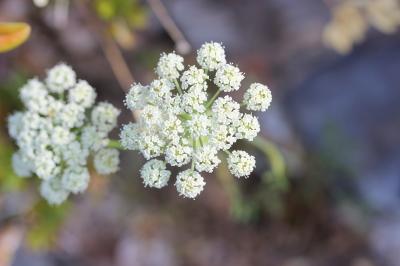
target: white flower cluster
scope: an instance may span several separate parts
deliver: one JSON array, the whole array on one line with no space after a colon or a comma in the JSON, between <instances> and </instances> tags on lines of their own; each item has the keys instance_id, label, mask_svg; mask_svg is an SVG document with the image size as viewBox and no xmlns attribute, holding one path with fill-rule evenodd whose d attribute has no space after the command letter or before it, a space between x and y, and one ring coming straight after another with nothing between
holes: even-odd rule
<instances>
[{"instance_id":1,"label":"white flower cluster","mask_svg":"<svg viewBox=\"0 0 400 266\"><path fill-rule=\"evenodd\" d=\"M87 82L82 80L76 81L76 74L68 65L61 63L49 70L44 83L35 78L30 80L21 88L20 97L26 109L24 112L17 112L8 117L8 127L10 136L15 139L19 149L12 157L13 167L17 175L25 178L35 174L41 181L40 193L51 204L60 204L65 201L70 193L79 193L85 191L88 186L90 177L87 165L88 157L94 155L94 167L99 174L109 174L118 171L119 155L118 150L107 148L109 142L108 133L116 127L119 110L109 103L104 102L94 106L96 92Z\"/></svg>"},{"instance_id":2,"label":"white flower cluster","mask_svg":"<svg viewBox=\"0 0 400 266\"><path fill-rule=\"evenodd\" d=\"M149 86L134 83L125 99L125 105L131 110L139 110L140 117L137 123L130 123L123 126L120 134L121 144L124 148L132 150L139 150L148 161L141 170L141 176L145 186L159 188L166 186L171 176L171 171L167 169L167 165L181 167L192 164L176 176L175 186L180 196L194 198L198 196L204 188L205 182L200 172L212 173L221 161L218 156L218 151L225 151L228 155L228 165L232 174L237 177L249 177L255 166L255 158L243 151L228 151L237 140L244 139L252 141L261 129L258 120L252 113L242 113L241 107L245 108L250 111L265 111L269 106L272 98L271 93L267 87L258 83L252 84L245 94L242 105L235 101L229 96L218 97L221 92L229 92L238 90L244 77L243 73L235 66L226 62L224 47L218 43L211 42L205 44L198 50L197 61L200 67L190 66L185 70L182 57L174 53L162 54L156 69L158 79L153 81ZM214 96L208 95L214 88L215 92Z\"/></svg>"}]
</instances>

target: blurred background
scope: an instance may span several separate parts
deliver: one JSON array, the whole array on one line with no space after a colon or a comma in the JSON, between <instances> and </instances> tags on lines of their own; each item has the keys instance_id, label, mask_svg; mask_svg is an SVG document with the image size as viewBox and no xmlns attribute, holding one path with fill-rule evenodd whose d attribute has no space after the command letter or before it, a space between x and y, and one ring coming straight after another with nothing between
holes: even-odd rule
<instances>
[{"instance_id":1,"label":"blurred background","mask_svg":"<svg viewBox=\"0 0 400 266\"><path fill-rule=\"evenodd\" d=\"M400 23L399 0L302 0L147 0L0 0L0 21L28 22L32 30L27 42L13 51L0 54L0 266L105 265L127 266L218 265L242 266L253 265L312 266L344 265L355 266L400 265L400 100L400 37L397 27ZM273 94L272 106L266 113L260 114L263 142L262 149L242 143L257 159L257 168L249 179L233 179L223 164L215 175L206 176L207 184L202 194L194 201L178 197L173 185L158 191L144 188L139 177L139 170L144 161L136 152L126 151L121 154L121 170L116 176L93 176L88 192L59 207L51 207L37 198L37 184L32 180L19 178L13 172L10 161L15 146L7 135L6 116L22 107L18 97L18 89L29 78L35 76L43 77L46 69L61 61L71 65L79 75L96 88L100 99L109 101L123 110L119 120L120 124L133 120L131 113L124 108L122 102L125 92L133 81L148 83L155 77L153 70L161 52L174 50L184 55L187 63L195 63L195 51L206 41L222 42L226 46L228 60L237 64L246 75L243 88L255 81L268 84ZM240 92L233 96L238 99L242 96Z\"/></svg>"}]
</instances>

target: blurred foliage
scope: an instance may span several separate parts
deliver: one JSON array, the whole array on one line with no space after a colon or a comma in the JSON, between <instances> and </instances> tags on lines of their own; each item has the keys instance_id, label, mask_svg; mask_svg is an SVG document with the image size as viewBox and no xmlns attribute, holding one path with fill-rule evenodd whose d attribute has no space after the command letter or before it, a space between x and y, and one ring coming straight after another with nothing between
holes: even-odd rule
<instances>
[{"instance_id":1,"label":"blurred foliage","mask_svg":"<svg viewBox=\"0 0 400 266\"><path fill-rule=\"evenodd\" d=\"M14 151L13 145L9 139L6 134L6 129L5 127L0 130L0 169L1 167L0 176L0 192L3 193L10 191L18 190L22 188L25 180L17 176L16 176L12 168L11 158ZM0 85L0 119L3 125L6 125L6 120L10 110L13 109L17 109L21 107L21 103L18 98L18 88L22 86L25 83L26 79L23 74L18 73L14 73L5 81Z\"/></svg>"},{"instance_id":2,"label":"blurred foliage","mask_svg":"<svg viewBox=\"0 0 400 266\"><path fill-rule=\"evenodd\" d=\"M356 175L353 170L356 156L352 152L358 150L354 140L346 136L335 124L329 122L324 125L320 140L320 146L319 150L310 153L305 159L305 172L302 177L299 186L297 198L296 206L302 205L308 209L315 209L317 205L322 204L322 201L339 206L343 203L349 204L350 203L362 209L366 210L358 192L356 187L355 180Z\"/></svg>"},{"instance_id":3,"label":"blurred foliage","mask_svg":"<svg viewBox=\"0 0 400 266\"><path fill-rule=\"evenodd\" d=\"M14 149L8 139L4 134L0 134L0 147L1 145L0 154L0 193L4 193L6 192L18 190L22 188L24 183L24 179L17 176L14 172L12 166L11 159Z\"/></svg>"},{"instance_id":4,"label":"blurred foliage","mask_svg":"<svg viewBox=\"0 0 400 266\"><path fill-rule=\"evenodd\" d=\"M16 48L27 40L29 36L31 31L31 27L27 24L25 23L9 22L1 22L0 25L0 53L2 53L10 51Z\"/></svg>"},{"instance_id":5,"label":"blurred foliage","mask_svg":"<svg viewBox=\"0 0 400 266\"><path fill-rule=\"evenodd\" d=\"M15 110L16 109L22 109L22 104L19 98L19 89L25 84L27 80L27 76L22 72L15 72L10 74L7 80L1 82L0 87L0 109L2 112L2 119L6 114L3 112L7 112L11 109Z\"/></svg>"},{"instance_id":6,"label":"blurred foliage","mask_svg":"<svg viewBox=\"0 0 400 266\"><path fill-rule=\"evenodd\" d=\"M139 0L93 0L94 7L99 18L108 23L110 31L115 39L123 48L128 49L133 47L135 43L135 39L132 30L137 30L144 29L147 25L147 9L141 4Z\"/></svg>"},{"instance_id":7,"label":"blurred foliage","mask_svg":"<svg viewBox=\"0 0 400 266\"><path fill-rule=\"evenodd\" d=\"M28 244L34 249L38 250L42 250L51 248L57 239L59 230L69 212L71 205L67 202L63 203L63 204L56 207L49 205L46 201L42 199L36 204L34 206L31 211L28 215L30 221L28 226L27 239Z\"/></svg>"},{"instance_id":8,"label":"blurred foliage","mask_svg":"<svg viewBox=\"0 0 400 266\"><path fill-rule=\"evenodd\" d=\"M217 175L228 195L230 200L232 217L237 221L247 223L259 219L265 212L274 217L279 217L283 214L284 208L284 195L289 188L289 182L286 173L286 166L284 158L279 149L272 143L261 137L256 137L252 143L263 155L269 165L269 169L262 173L260 183L257 184L255 190L250 193L246 193L240 189L239 185L233 180L233 177L228 170L225 161L217 170Z\"/></svg>"},{"instance_id":9,"label":"blurred foliage","mask_svg":"<svg viewBox=\"0 0 400 266\"><path fill-rule=\"evenodd\" d=\"M110 22L116 20L125 20L129 26L135 29L142 29L146 26L147 22L147 10L142 6L138 0L94 0L94 4L98 15L102 20Z\"/></svg>"},{"instance_id":10,"label":"blurred foliage","mask_svg":"<svg viewBox=\"0 0 400 266\"><path fill-rule=\"evenodd\" d=\"M348 200L352 197L356 196L353 182L356 175L353 171L352 165L356 162L351 158L355 158L352 151L358 150L354 141L348 137L333 123L327 123L324 126L321 138L321 147L316 154L312 155L311 162L312 169L309 171L312 177L313 181L316 185L315 190L321 191L321 187L326 189L334 200L339 201L344 200Z\"/></svg>"}]
</instances>

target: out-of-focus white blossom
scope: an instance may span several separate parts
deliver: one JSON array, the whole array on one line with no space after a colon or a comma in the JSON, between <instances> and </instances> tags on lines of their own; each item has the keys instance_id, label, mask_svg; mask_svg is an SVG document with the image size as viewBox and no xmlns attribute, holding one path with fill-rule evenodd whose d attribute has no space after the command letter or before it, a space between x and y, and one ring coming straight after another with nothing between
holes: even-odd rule
<instances>
[{"instance_id":1,"label":"out-of-focus white blossom","mask_svg":"<svg viewBox=\"0 0 400 266\"><path fill-rule=\"evenodd\" d=\"M41 179L46 180L48 180L53 178L61 172L61 167L59 164L61 160L59 156L54 152L47 150L41 150L37 155L34 162L34 167L36 175Z\"/></svg>"},{"instance_id":2,"label":"out-of-focus white blossom","mask_svg":"<svg viewBox=\"0 0 400 266\"><path fill-rule=\"evenodd\" d=\"M42 182L40 186L40 193L42 197L46 199L49 204L54 205L58 205L62 203L68 198L69 192L62 184L61 179L60 177L55 177L55 178Z\"/></svg>"},{"instance_id":3,"label":"out-of-focus white blossom","mask_svg":"<svg viewBox=\"0 0 400 266\"><path fill-rule=\"evenodd\" d=\"M76 82L75 72L68 66L64 64L60 64L49 70L44 84L36 78L28 81L26 85L21 88L20 97L26 109L22 112L16 112L8 117L8 128L10 136L15 139L19 149L13 156L12 161L14 169L17 175L24 176L36 175L42 182L40 189L41 194L50 204L59 204L66 200L70 192L74 193L83 192L87 188L90 178L87 166L89 155L95 155L95 166L102 174L108 174L118 170L118 152L114 150L110 151L105 149L109 142L108 133L116 126L116 118L120 112L107 102L94 106L96 94L93 88L85 81Z\"/></svg>"},{"instance_id":4,"label":"out-of-focus white blossom","mask_svg":"<svg viewBox=\"0 0 400 266\"><path fill-rule=\"evenodd\" d=\"M12 164L14 171L18 176L23 177L30 177L32 173L32 166L30 162L25 158L22 156L20 152L17 152L13 154L12 159Z\"/></svg>"},{"instance_id":5,"label":"out-of-focus white blossom","mask_svg":"<svg viewBox=\"0 0 400 266\"><path fill-rule=\"evenodd\" d=\"M135 150L139 149L139 140L140 138L139 125L134 123L128 123L130 124L123 125L123 126L120 133L120 141L123 148L131 150Z\"/></svg>"},{"instance_id":6,"label":"out-of-focus white blossom","mask_svg":"<svg viewBox=\"0 0 400 266\"><path fill-rule=\"evenodd\" d=\"M108 136L108 132L100 131L94 126L90 125L88 126L87 126L82 129L81 138L82 145L83 149L96 151L107 146L109 142Z\"/></svg>"},{"instance_id":7,"label":"out-of-focus white blossom","mask_svg":"<svg viewBox=\"0 0 400 266\"><path fill-rule=\"evenodd\" d=\"M45 85L36 78L30 80L20 89L20 98L21 100L28 110L42 114L46 113L48 106L47 98L48 92L46 89Z\"/></svg>"},{"instance_id":8,"label":"out-of-focus white blossom","mask_svg":"<svg viewBox=\"0 0 400 266\"><path fill-rule=\"evenodd\" d=\"M397 0L370 0L366 7L369 20L372 25L379 30L383 32L388 34L396 32L400 24L400 2Z\"/></svg>"},{"instance_id":9,"label":"out-of-focus white blossom","mask_svg":"<svg viewBox=\"0 0 400 266\"><path fill-rule=\"evenodd\" d=\"M272 96L271 92L268 88L268 87L259 83L253 83L245 93L244 95L243 102L246 106L247 109L251 111L266 111L270 105L270 104L272 100Z\"/></svg>"},{"instance_id":10,"label":"out-of-focus white blossom","mask_svg":"<svg viewBox=\"0 0 400 266\"><path fill-rule=\"evenodd\" d=\"M42 8L47 6L49 2L49 0L33 0L34 5L40 8Z\"/></svg>"},{"instance_id":11,"label":"out-of-focus white blossom","mask_svg":"<svg viewBox=\"0 0 400 266\"><path fill-rule=\"evenodd\" d=\"M55 126L53 129L51 137L52 144L55 146L62 145L66 145L68 144L76 138L75 134L70 131L69 128L67 128L60 126Z\"/></svg>"},{"instance_id":12,"label":"out-of-focus white blossom","mask_svg":"<svg viewBox=\"0 0 400 266\"><path fill-rule=\"evenodd\" d=\"M234 150L228 157L228 167L230 171L234 176L239 177L249 177L249 176L255 167L255 157L251 155L244 151Z\"/></svg>"},{"instance_id":13,"label":"out-of-focus white blossom","mask_svg":"<svg viewBox=\"0 0 400 266\"><path fill-rule=\"evenodd\" d=\"M68 103L63 106L63 108L59 110L54 119L56 120L55 122L60 125L67 128L81 127L83 125L85 118L85 110L86 109L81 106L74 103Z\"/></svg>"},{"instance_id":14,"label":"out-of-focus white blossom","mask_svg":"<svg viewBox=\"0 0 400 266\"><path fill-rule=\"evenodd\" d=\"M75 84L76 80L76 75L72 68L64 63L60 63L49 70L47 74L46 80L46 84L48 88L49 91L55 93L61 93L68 89L72 88Z\"/></svg>"},{"instance_id":15,"label":"out-of-focus white blossom","mask_svg":"<svg viewBox=\"0 0 400 266\"><path fill-rule=\"evenodd\" d=\"M120 113L120 111L111 104L106 102L102 102L95 106L92 111L91 116L91 117L93 125L97 127L100 131L104 131L108 132L115 128L117 124L117 119Z\"/></svg>"},{"instance_id":16,"label":"out-of-focus white blossom","mask_svg":"<svg viewBox=\"0 0 400 266\"><path fill-rule=\"evenodd\" d=\"M226 63L224 47L220 44L215 42L211 42L203 44L197 52L197 61L200 66L204 69L209 71L213 71L217 69L220 65L222 65Z\"/></svg>"},{"instance_id":17,"label":"out-of-focus white blossom","mask_svg":"<svg viewBox=\"0 0 400 266\"><path fill-rule=\"evenodd\" d=\"M350 52L354 46L364 40L369 28L367 27L372 26L383 33L392 34L400 27L400 2L397 0L366 0L360 1L344 0L338 2L332 9L332 20L325 26L322 37L325 44L340 53L345 54Z\"/></svg>"},{"instance_id":18,"label":"out-of-focus white blossom","mask_svg":"<svg viewBox=\"0 0 400 266\"><path fill-rule=\"evenodd\" d=\"M88 84L87 81L80 80L69 92L69 101L81 106L87 108L93 105L95 101L96 97L96 93L93 87Z\"/></svg>"},{"instance_id":19,"label":"out-of-focus white blossom","mask_svg":"<svg viewBox=\"0 0 400 266\"><path fill-rule=\"evenodd\" d=\"M118 150L109 148L105 148L100 150L95 154L94 159L94 164L95 168L98 173L107 175L118 171L119 167L119 154Z\"/></svg>"},{"instance_id":20,"label":"out-of-focus white blossom","mask_svg":"<svg viewBox=\"0 0 400 266\"><path fill-rule=\"evenodd\" d=\"M230 92L239 89L244 76L237 67L226 63L224 50L221 44L215 43L206 43L198 51L197 60L200 66L191 66L184 71L183 58L174 53L162 54L156 69L159 78L155 80L148 86L137 84L132 86L125 99L126 106L132 110L138 110L139 118L136 123L129 123L123 126L120 134L121 144L124 148L132 150L139 150L148 161L142 169L141 174L145 186L156 187L165 186L171 174L167 167L180 167L184 170L177 176L175 184L178 193L184 197L195 198L203 189L205 182L200 173L205 172L212 173L221 161L218 155L221 150L227 152L238 139L253 140L261 129L256 117L241 110L241 105L228 95L218 97L220 92ZM267 96L261 99L253 99L259 95L264 95L263 85L258 84L256 88L252 88L244 101L252 104L257 110L264 111L266 107ZM229 160L234 163L235 175L249 176L255 165L246 164L252 157L238 157L234 160Z\"/></svg>"},{"instance_id":21,"label":"out-of-focus white blossom","mask_svg":"<svg viewBox=\"0 0 400 266\"><path fill-rule=\"evenodd\" d=\"M170 177L171 173L170 171L166 169L166 163L163 161L156 159L152 159L145 164L140 171L145 187L149 186L150 187L158 188L159 189L167 185L168 182Z\"/></svg>"},{"instance_id":22,"label":"out-of-focus white blossom","mask_svg":"<svg viewBox=\"0 0 400 266\"><path fill-rule=\"evenodd\" d=\"M89 184L90 179L90 175L88 169L85 167L74 167L72 168L67 168L63 173L62 180L61 180L63 188L64 188L70 192L75 193L80 193L84 192L87 188Z\"/></svg>"},{"instance_id":23,"label":"out-of-focus white blossom","mask_svg":"<svg viewBox=\"0 0 400 266\"><path fill-rule=\"evenodd\" d=\"M24 114L23 112L16 112L14 113L8 117L8 132L11 137L15 139L24 126L24 120L23 122Z\"/></svg>"},{"instance_id":24,"label":"out-of-focus white blossom","mask_svg":"<svg viewBox=\"0 0 400 266\"><path fill-rule=\"evenodd\" d=\"M197 172L190 169L188 169L184 171L180 173L179 173L176 179L175 185L178 192L181 196L194 199L195 198L201 193L204 187L205 183L203 177Z\"/></svg>"},{"instance_id":25,"label":"out-of-focus white blossom","mask_svg":"<svg viewBox=\"0 0 400 266\"><path fill-rule=\"evenodd\" d=\"M70 143L66 145L61 149L61 153L63 158L66 165L71 167L79 165L79 166L86 165L87 159L91 151L87 148L85 148L85 144L77 140L75 140Z\"/></svg>"}]
</instances>

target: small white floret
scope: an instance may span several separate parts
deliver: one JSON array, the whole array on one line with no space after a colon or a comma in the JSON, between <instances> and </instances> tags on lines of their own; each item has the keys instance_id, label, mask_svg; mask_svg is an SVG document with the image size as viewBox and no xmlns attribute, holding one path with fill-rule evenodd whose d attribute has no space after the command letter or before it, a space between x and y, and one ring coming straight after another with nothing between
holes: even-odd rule
<instances>
[{"instance_id":1,"label":"small white floret","mask_svg":"<svg viewBox=\"0 0 400 266\"><path fill-rule=\"evenodd\" d=\"M142 168L140 172L141 173L141 177L146 188L148 186L150 187L159 188L159 189L167 185L168 182L171 175L170 171L166 169L166 163L160 160L156 159L151 159L153 160L148 161Z\"/></svg>"},{"instance_id":2,"label":"small white floret","mask_svg":"<svg viewBox=\"0 0 400 266\"><path fill-rule=\"evenodd\" d=\"M144 86L139 83L135 84L133 84L126 95L124 102L128 109L133 110L139 110L143 108L147 103L148 91L148 86Z\"/></svg>"},{"instance_id":3,"label":"small white floret","mask_svg":"<svg viewBox=\"0 0 400 266\"><path fill-rule=\"evenodd\" d=\"M253 111L266 111L270 105L270 104L272 100L272 96L271 92L268 88L268 87L259 83L254 83L250 85L249 89L245 92L243 102L248 110Z\"/></svg>"},{"instance_id":4,"label":"small white floret","mask_svg":"<svg viewBox=\"0 0 400 266\"><path fill-rule=\"evenodd\" d=\"M197 61L202 68L206 70L212 71L217 69L220 65L224 65L226 63L224 47L219 43L214 42L211 42L203 44L197 52Z\"/></svg>"},{"instance_id":5,"label":"small white floret","mask_svg":"<svg viewBox=\"0 0 400 266\"><path fill-rule=\"evenodd\" d=\"M214 80L214 82L219 88L221 90L225 92L230 92L234 91L239 90L241 82L244 78L244 76L242 72L240 72L239 68L236 67L230 64L226 64L221 66L217 69Z\"/></svg>"},{"instance_id":6,"label":"small white floret","mask_svg":"<svg viewBox=\"0 0 400 266\"><path fill-rule=\"evenodd\" d=\"M251 155L244 151L235 150L229 155L227 160L228 162L228 167L230 171L234 176L239 177L243 177L247 178L255 168L255 157Z\"/></svg>"},{"instance_id":7,"label":"small white floret","mask_svg":"<svg viewBox=\"0 0 400 266\"><path fill-rule=\"evenodd\" d=\"M242 118L239 120L237 130L236 137L239 139L246 139L250 141L251 141L256 137L260 130L260 125L258 119L254 116L250 114L244 114Z\"/></svg>"},{"instance_id":8,"label":"small white floret","mask_svg":"<svg viewBox=\"0 0 400 266\"><path fill-rule=\"evenodd\" d=\"M175 186L180 196L191 198L193 199L197 197L203 190L205 183L203 177L197 172L190 169L188 169L184 171L180 173L179 173L176 179Z\"/></svg>"},{"instance_id":9,"label":"small white floret","mask_svg":"<svg viewBox=\"0 0 400 266\"><path fill-rule=\"evenodd\" d=\"M186 90L190 88L191 86L196 85L200 85L204 87L206 86L205 82L207 81L208 77L208 76L204 71L203 69L199 69L195 66L191 66L188 70L184 71L180 79L182 85L182 89Z\"/></svg>"},{"instance_id":10,"label":"small white floret","mask_svg":"<svg viewBox=\"0 0 400 266\"><path fill-rule=\"evenodd\" d=\"M215 168L217 167L220 162L220 160L217 155L218 151L215 147L208 145L205 146L200 148L196 150L194 157L195 165L196 170L200 172L206 171L204 172L212 173Z\"/></svg>"},{"instance_id":11,"label":"small white floret","mask_svg":"<svg viewBox=\"0 0 400 266\"><path fill-rule=\"evenodd\" d=\"M184 61L182 57L173 52L168 54L163 53L161 56L157 65L156 71L159 76L159 77L168 79L172 81L178 79L180 75L180 70L181 72L184 68L183 61Z\"/></svg>"}]
</instances>

